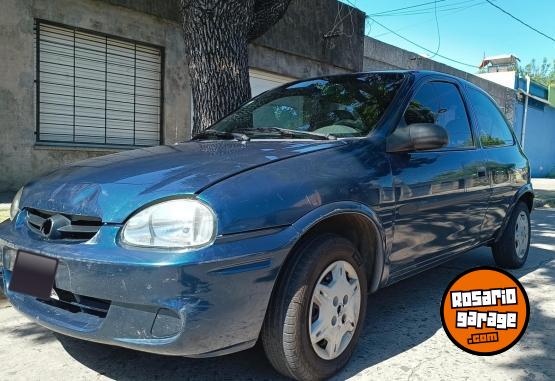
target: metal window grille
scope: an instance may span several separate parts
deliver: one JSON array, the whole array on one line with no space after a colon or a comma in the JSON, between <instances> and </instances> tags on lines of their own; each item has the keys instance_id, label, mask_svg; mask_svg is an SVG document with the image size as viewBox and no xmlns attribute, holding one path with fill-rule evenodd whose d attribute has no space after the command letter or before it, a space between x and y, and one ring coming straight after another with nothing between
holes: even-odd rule
<instances>
[{"instance_id":1,"label":"metal window grille","mask_svg":"<svg viewBox=\"0 0 555 381\"><path fill-rule=\"evenodd\" d=\"M89 144L111 146L152 146L162 143L163 71L163 48L49 22L36 20L36 37L37 141L48 143Z\"/></svg>"}]
</instances>

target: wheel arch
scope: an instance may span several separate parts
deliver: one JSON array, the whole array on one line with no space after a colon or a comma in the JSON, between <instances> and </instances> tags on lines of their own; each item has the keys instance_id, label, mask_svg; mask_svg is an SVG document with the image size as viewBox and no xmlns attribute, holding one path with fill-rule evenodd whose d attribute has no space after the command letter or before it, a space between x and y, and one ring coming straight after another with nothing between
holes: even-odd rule
<instances>
[{"instance_id":1,"label":"wheel arch","mask_svg":"<svg viewBox=\"0 0 555 381\"><path fill-rule=\"evenodd\" d=\"M376 213L365 205L359 203L350 202L346 203L336 203L324 206L312 211L293 224L294 228L300 233L292 246L282 268L286 268L290 261L294 260L297 249L305 242L318 234L325 233L332 233L340 235L348 239L356 246L364 260L367 275L369 292L374 292L380 287L385 263L385 253L386 245L384 229Z\"/></svg>"},{"instance_id":2,"label":"wheel arch","mask_svg":"<svg viewBox=\"0 0 555 381\"><path fill-rule=\"evenodd\" d=\"M531 191L527 191L520 195L516 202L524 201L528 207L529 212L532 212L533 208L534 198L535 197L534 193L530 190Z\"/></svg>"},{"instance_id":3,"label":"wheel arch","mask_svg":"<svg viewBox=\"0 0 555 381\"><path fill-rule=\"evenodd\" d=\"M535 197L532 185L529 183L521 187L514 196L508 209L502 225L497 234L494 241L497 242L502 236L507 226L513 211L515 207L519 202L523 201L528 207L529 212L531 213L533 209L534 197Z\"/></svg>"}]
</instances>

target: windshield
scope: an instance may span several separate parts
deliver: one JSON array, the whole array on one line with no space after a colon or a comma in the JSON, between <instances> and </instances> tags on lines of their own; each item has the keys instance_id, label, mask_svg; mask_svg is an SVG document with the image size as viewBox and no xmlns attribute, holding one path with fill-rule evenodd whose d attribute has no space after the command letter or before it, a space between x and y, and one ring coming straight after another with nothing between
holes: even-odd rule
<instances>
[{"instance_id":1,"label":"windshield","mask_svg":"<svg viewBox=\"0 0 555 381\"><path fill-rule=\"evenodd\" d=\"M196 138L217 139L237 139L238 136L247 139L276 139L289 138L305 139L355 137L365 136L374 129L403 82L404 75L399 73L372 73L355 76L340 76L309 80L280 87L266 92L254 98L229 115L212 126L207 132L199 134Z\"/></svg>"}]
</instances>

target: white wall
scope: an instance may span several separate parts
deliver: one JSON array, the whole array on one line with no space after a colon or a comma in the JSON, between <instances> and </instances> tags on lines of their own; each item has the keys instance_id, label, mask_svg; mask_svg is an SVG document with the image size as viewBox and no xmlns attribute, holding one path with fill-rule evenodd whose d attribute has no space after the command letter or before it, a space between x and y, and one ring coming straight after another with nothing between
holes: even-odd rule
<instances>
[{"instance_id":1,"label":"white wall","mask_svg":"<svg viewBox=\"0 0 555 381\"><path fill-rule=\"evenodd\" d=\"M515 85L516 71L511 71L507 72L503 72L481 73L475 75L485 79L503 86L511 89L515 89Z\"/></svg>"}]
</instances>

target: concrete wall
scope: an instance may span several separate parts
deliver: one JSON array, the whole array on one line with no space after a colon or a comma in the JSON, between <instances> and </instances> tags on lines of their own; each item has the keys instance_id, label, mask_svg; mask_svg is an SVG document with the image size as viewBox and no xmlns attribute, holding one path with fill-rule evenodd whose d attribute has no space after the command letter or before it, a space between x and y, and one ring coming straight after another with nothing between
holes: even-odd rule
<instances>
[{"instance_id":1,"label":"concrete wall","mask_svg":"<svg viewBox=\"0 0 555 381\"><path fill-rule=\"evenodd\" d=\"M67 0L34 1L30 0L2 0L0 16L0 45L2 49L0 60L0 141L0 191L14 190L32 178L71 162L108 153L114 151L97 148L62 148L35 145L35 76L34 19L39 18L167 47L165 51L164 122L164 133L166 144L184 139L187 123L190 119L190 92L184 90L190 86L183 57L183 42L180 29L173 23L160 18L122 7L109 5L104 2L92 0L71 1Z\"/></svg>"},{"instance_id":2,"label":"concrete wall","mask_svg":"<svg viewBox=\"0 0 555 381\"><path fill-rule=\"evenodd\" d=\"M294 78L306 78L332 74L338 74L352 72L351 70L335 66L328 63L310 59L297 55L284 52L256 44L249 45L249 63L250 67Z\"/></svg>"},{"instance_id":3,"label":"concrete wall","mask_svg":"<svg viewBox=\"0 0 555 381\"><path fill-rule=\"evenodd\" d=\"M361 71L363 66L364 31L365 17L364 13L352 7L334 0L293 0L283 18L276 23L272 28L249 46L249 66L296 78L305 78L333 74Z\"/></svg>"},{"instance_id":4,"label":"concrete wall","mask_svg":"<svg viewBox=\"0 0 555 381\"><path fill-rule=\"evenodd\" d=\"M369 37L365 37L364 44L364 57L363 66L365 71L374 70L402 69L423 70L431 70L445 73L462 78L480 87L491 95L506 114L509 120L513 120L515 97L515 91L474 75L424 57L410 51L402 49Z\"/></svg>"},{"instance_id":5,"label":"concrete wall","mask_svg":"<svg viewBox=\"0 0 555 381\"><path fill-rule=\"evenodd\" d=\"M179 22L180 16L178 11L180 2L179 0L99 0L110 4L125 7L147 14L175 22Z\"/></svg>"},{"instance_id":6,"label":"concrete wall","mask_svg":"<svg viewBox=\"0 0 555 381\"><path fill-rule=\"evenodd\" d=\"M533 107L528 107L527 120L524 141L524 149L530 161L531 169L531 173L533 177L555 177L555 108L545 105L543 110ZM523 103L517 102L514 121L515 131L519 139L522 133Z\"/></svg>"},{"instance_id":7,"label":"concrete wall","mask_svg":"<svg viewBox=\"0 0 555 381\"><path fill-rule=\"evenodd\" d=\"M315 75L341 71L361 71L363 58L365 17L364 13L352 7L334 0L293 0L283 18L276 23L269 31L255 41L255 45L258 45L295 56L302 57L314 62L325 63L328 67L326 72L314 71Z\"/></svg>"},{"instance_id":8,"label":"concrete wall","mask_svg":"<svg viewBox=\"0 0 555 381\"><path fill-rule=\"evenodd\" d=\"M272 69L277 73L298 77L312 76L350 71L361 71L362 67L363 40L365 23L365 15L362 11L336 0L292 0L285 16L250 46L250 65L257 68ZM172 21L176 23L180 23L179 4L179 0L100 0L110 4L122 6ZM278 61L292 60L289 67ZM278 60L275 64L271 61L275 53Z\"/></svg>"}]
</instances>

